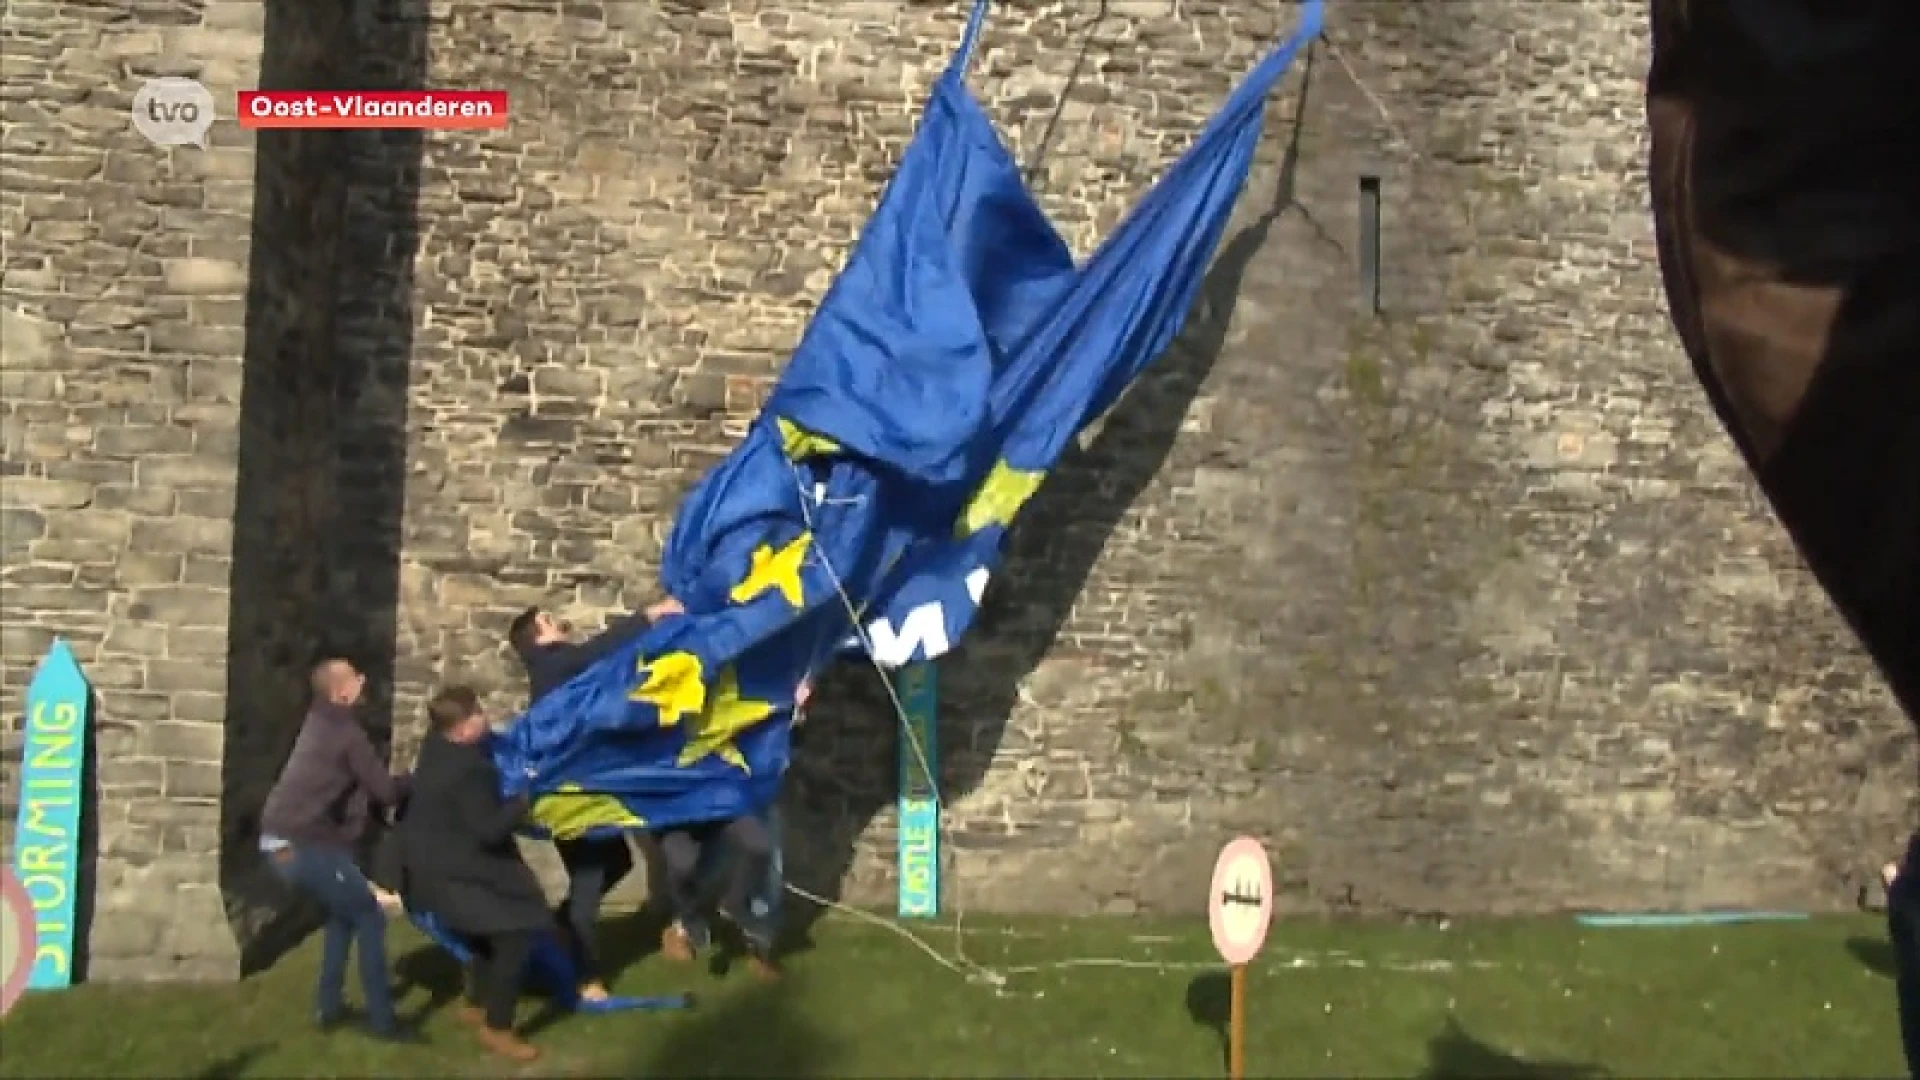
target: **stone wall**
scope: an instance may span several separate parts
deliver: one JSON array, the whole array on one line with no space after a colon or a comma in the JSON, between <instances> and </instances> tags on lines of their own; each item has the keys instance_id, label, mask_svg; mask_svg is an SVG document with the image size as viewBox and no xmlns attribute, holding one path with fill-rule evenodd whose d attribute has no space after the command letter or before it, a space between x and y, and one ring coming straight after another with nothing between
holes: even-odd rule
<instances>
[{"instance_id":1,"label":"stone wall","mask_svg":"<svg viewBox=\"0 0 1920 1080\"><path fill-rule=\"evenodd\" d=\"M1245 829L1274 841L1290 907L1470 911L1740 903L1822 906L1846 901L1909 815L1906 729L1759 501L1689 378L1662 312L1642 177L1642 4L1469 0L1334 7L1330 41L1273 102L1260 168L1186 336L1062 465L1027 513L978 631L941 672L954 901L972 909L1191 910L1217 841ZM227 848L238 850L291 723L303 654L328 643L357 648L384 684L403 758L433 683L472 678L511 710L521 689L499 640L516 609L544 602L587 625L644 600L677 496L736 440L866 215L960 29L964 4L888 0L456 4L361 0L344 28L266 5L265 55L352 58L260 78L510 90L516 115L504 133L260 139L254 192L237 181L253 141L223 124L214 153L152 151L124 128L124 103L145 71L198 58L206 81L251 79L237 29L101 30L62 6L16 2L7 11L6 366L6 682L9 710L48 632L71 632L100 682L118 765L166 780L225 751ZM1070 240L1089 251L1295 12L1281 3L1078 1L996 7L971 78ZM894 721L873 673L848 668L824 686L791 793L794 872L808 888L881 900L890 861ZM105 874L208 884L212 862L166 845L217 828L210 804L106 770ZM1369 173L1385 191L1385 313L1358 304L1356 186ZM240 343L238 230L165 229L245 212L256 205L248 341ZM226 709L204 683L228 649L170 664L202 623L235 629ZM162 531L179 576L157 585L129 555ZM232 596L192 576L201 544L233 560ZM231 541L193 513L238 491L243 511ZM241 936L254 936L253 894L227 875ZM150 428L190 442L119 450L110 442ZM281 39L335 35L353 47L304 53ZM244 352L248 422L234 415ZM43 343L16 365L14 335ZM193 755L159 741L192 730Z\"/></svg>"},{"instance_id":2,"label":"stone wall","mask_svg":"<svg viewBox=\"0 0 1920 1080\"><path fill-rule=\"evenodd\" d=\"M407 285L413 254L413 187L422 136L407 132L269 131L256 139L256 199L233 577L231 665L223 807L223 886L237 934L267 960L302 924L255 851L259 811L290 748L307 694L306 673L321 654L349 655L369 674L376 741L388 741L395 658L394 635L401 497L405 471L404 397L413 314ZM263 6L262 88L418 88L424 77L424 27L343 6L276 0Z\"/></svg>"},{"instance_id":3,"label":"stone wall","mask_svg":"<svg viewBox=\"0 0 1920 1080\"><path fill-rule=\"evenodd\" d=\"M1691 383L1662 312L1642 177L1641 5L1489 2L1339 6L1301 107L1298 78L1274 103L1265 163L1241 217L1258 226L1291 148L1284 214L1230 243L1191 333L1059 471L1028 514L979 634L944 667L945 767L962 901L988 907L1191 907L1214 841L1245 828L1276 841L1293 901L1303 907L1537 909L1578 904L1841 903L1906 815L1905 728L1765 512ZM584 623L643 599L676 493L733 442L852 240L959 30L964 4L743 3L449 8L433 28L436 85L508 88L519 113L504 136L433 139L425 176L400 653L516 689L498 637L515 608L555 602ZM992 16L973 80L1073 241L1090 249L1293 15L1288 5L1180 3L1002 4ZM894 722L868 673L847 672L828 689L793 793L797 859L810 885L884 897ZM1387 313L1359 311L1355 248L1358 176L1383 178Z\"/></svg>"},{"instance_id":4,"label":"stone wall","mask_svg":"<svg viewBox=\"0 0 1920 1080\"><path fill-rule=\"evenodd\" d=\"M171 1L88 5L28 2L7 4L0 18L0 80L5 87L0 202L4 294L0 299L0 427L5 445L0 467L0 705L6 717L9 782L16 774L22 693L35 665L56 633L71 642L98 694L94 742L99 800L92 865L95 911L86 958L95 977L231 973L237 952L223 915L217 870L234 515L254 165L249 143L229 126L216 130L210 151L158 151L129 127L129 107L142 78L194 74L224 94L257 79L260 35L237 3L213 12ZM13 826L16 793L10 784L3 808L7 829Z\"/></svg>"},{"instance_id":5,"label":"stone wall","mask_svg":"<svg viewBox=\"0 0 1920 1080\"><path fill-rule=\"evenodd\" d=\"M114 6L117 10L18 5L7 8L8 156L6 298L5 665L10 741L33 664L56 633L71 640L101 696L98 914L88 956L97 976L215 973L258 964L305 924L256 855L257 813L295 734L308 666L322 652L347 652L373 674L382 721L392 677L407 340L413 319L404 288L413 218L403 162L421 139L409 133L270 132L256 139L222 122L209 150L155 150L128 127L126 108L140 79L164 74L200 78L225 102L241 87L422 86L424 29L404 21L384 27L341 6L276 2Z\"/></svg>"}]
</instances>

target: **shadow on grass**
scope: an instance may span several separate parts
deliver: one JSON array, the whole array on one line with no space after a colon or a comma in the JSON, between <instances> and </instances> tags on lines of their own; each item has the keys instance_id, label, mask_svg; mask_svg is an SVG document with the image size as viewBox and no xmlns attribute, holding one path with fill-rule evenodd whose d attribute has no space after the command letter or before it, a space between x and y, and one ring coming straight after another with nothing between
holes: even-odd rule
<instances>
[{"instance_id":1,"label":"shadow on grass","mask_svg":"<svg viewBox=\"0 0 1920 1080\"><path fill-rule=\"evenodd\" d=\"M263 1046L255 1046L250 1048L231 1054L212 1063L194 1075L196 1080L236 1080L247 1075L250 1068L265 1052L267 1048Z\"/></svg>"},{"instance_id":2,"label":"shadow on grass","mask_svg":"<svg viewBox=\"0 0 1920 1080\"><path fill-rule=\"evenodd\" d=\"M598 924L599 946L605 978L610 984L618 981L624 972L659 953L662 933L670 922L670 913L652 902L630 911L604 914ZM745 954L744 944L735 929L725 919L711 919L712 943L704 969L716 977L724 977ZM814 949L809 919L796 926L790 919L781 932L776 951L783 961Z\"/></svg>"},{"instance_id":3,"label":"shadow on grass","mask_svg":"<svg viewBox=\"0 0 1920 1080\"><path fill-rule=\"evenodd\" d=\"M396 997L403 998L416 990L426 993L426 1000L416 1007L401 1010L406 1023L420 1024L463 996L466 976L462 965L447 951L429 942L398 956L394 964ZM666 915L645 908L601 920L600 946L611 983L621 971L657 951L661 929L666 925ZM530 1039L574 1014L572 1010L528 992L528 999L540 1002L532 1017L519 1023L520 1034ZM716 934L715 960L722 959ZM714 972L718 976L726 975L725 969Z\"/></svg>"},{"instance_id":4,"label":"shadow on grass","mask_svg":"<svg viewBox=\"0 0 1920 1080\"><path fill-rule=\"evenodd\" d=\"M661 934L670 919L668 915L650 896L648 903L636 909L616 913L604 912L597 923L598 949L602 963L602 974L609 984L616 982L625 971L644 961L658 952ZM663 880L653 872L653 856L648 856L647 881Z\"/></svg>"},{"instance_id":5,"label":"shadow on grass","mask_svg":"<svg viewBox=\"0 0 1920 1080\"><path fill-rule=\"evenodd\" d=\"M1609 1074L1596 1065L1554 1061L1529 1061L1497 1049L1469 1035L1454 1018L1449 1017L1445 1028L1428 1043L1429 1065L1421 1075L1421 1080L1599 1080Z\"/></svg>"},{"instance_id":6,"label":"shadow on grass","mask_svg":"<svg viewBox=\"0 0 1920 1080\"><path fill-rule=\"evenodd\" d=\"M537 1008L529 1019L519 1022L516 1027L523 1038L531 1039L564 1020L578 1015L571 1009L563 1006L553 999L541 999Z\"/></svg>"},{"instance_id":7,"label":"shadow on grass","mask_svg":"<svg viewBox=\"0 0 1920 1080\"><path fill-rule=\"evenodd\" d=\"M1863 967L1876 974L1889 978L1896 977L1896 956L1892 943L1884 938L1853 937L1846 944L1847 950Z\"/></svg>"},{"instance_id":8,"label":"shadow on grass","mask_svg":"<svg viewBox=\"0 0 1920 1080\"><path fill-rule=\"evenodd\" d=\"M1227 971L1212 971L1197 975L1189 982L1186 993L1186 1009L1194 1023L1213 1032L1218 1040L1222 1070L1230 1066L1228 1025L1230 1018L1231 994L1231 980Z\"/></svg>"},{"instance_id":9,"label":"shadow on grass","mask_svg":"<svg viewBox=\"0 0 1920 1080\"><path fill-rule=\"evenodd\" d=\"M634 1061L628 1075L686 1078L701 1077L781 1077L790 1080L819 1080L842 1073L835 1063L839 1056L839 1045L793 1006L810 992L792 979L783 983L754 986L673 1021L670 1031L639 1060Z\"/></svg>"},{"instance_id":10,"label":"shadow on grass","mask_svg":"<svg viewBox=\"0 0 1920 1080\"><path fill-rule=\"evenodd\" d=\"M406 1022L414 1024L421 1023L460 997L464 989L465 974L461 965L451 954L434 944L425 944L397 957L394 966L396 976L395 997L403 998L416 988L425 991L428 999L417 1008L406 1011L404 1015Z\"/></svg>"},{"instance_id":11,"label":"shadow on grass","mask_svg":"<svg viewBox=\"0 0 1920 1080\"><path fill-rule=\"evenodd\" d=\"M426 992L427 998L418 1007L402 1010L403 1020L410 1024L420 1024L460 998L464 993L466 976L463 966L449 953L436 945L428 944L414 949L398 958L394 965L396 976L395 995L400 999L417 989ZM562 1019L572 1015L572 1011L550 1000L538 997L539 1006L532 1017L519 1025L522 1035L531 1037L548 1029Z\"/></svg>"}]
</instances>

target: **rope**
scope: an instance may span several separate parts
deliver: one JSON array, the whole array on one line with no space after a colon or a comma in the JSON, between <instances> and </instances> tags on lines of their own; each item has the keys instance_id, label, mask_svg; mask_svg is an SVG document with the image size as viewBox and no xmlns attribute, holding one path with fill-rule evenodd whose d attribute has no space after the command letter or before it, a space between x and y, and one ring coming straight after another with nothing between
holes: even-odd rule
<instances>
[{"instance_id":1,"label":"rope","mask_svg":"<svg viewBox=\"0 0 1920 1080\"><path fill-rule=\"evenodd\" d=\"M992 968L967 956L965 941L965 908L955 874L944 874L953 903L953 948L950 956L896 920L814 894L787 881L785 891L813 904L842 913L900 937L941 967L975 985L987 985L1004 996L1010 977L1053 971L1095 968L1166 972L1219 968L1217 963L1145 961L1118 957L1084 956L1043 964L1003 968ZM821 568L831 583L894 710L899 731L928 783L938 818L944 825L947 804L927 748L921 743L891 673L876 659L860 605L856 603L830 559L816 546L811 549L807 560ZM976 0L951 66L964 76L974 54L989 0ZM1363 83L1323 30L1322 35L1339 64L1381 115L1392 135L1418 153L1376 94ZM793 471L806 528L816 530L812 506L854 503L858 500L827 499L823 485L808 486L797 465ZM942 846L943 869L952 869L952 854ZM1021 686L1017 697L1030 705L1039 705Z\"/></svg>"},{"instance_id":2,"label":"rope","mask_svg":"<svg viewBox=\"0 0 1920 1080\"><path fill-rule=\"evenodd\" d=\"M972 985L987 986L998 996L1007 996L1013 977L1086 969L1145 971L1163 973L1220 969L1220 962L1146 960L1112 956L1078 956L1045 963L1000 967L989 966L967 955L965 909L956 874L945 874L951 898L953 949L946 953L899 921L822 896L786 881L784 890L800 899L845 915L899 937L937 965ZM931 769L928 749L919 740L891 673L875 660L862 613L830 559L815 546L808 559L823 570L843 606L894 709L899 730L930 783L931 795L943 820L947 803L936 773ZM1292 968L1369 967L1420 973L1453 971L1446 962L1365 962L1336 953L1318 955L1301 953L1279 959L1279 966ZM815 526L813 505L856 504L858 499L829 500L820 489L809 490L796 466L794 473L805 523L810 532ZM1043 707L1021 687L1018 697L1030 705ZM943 860L951 870L952 855L943 848Z\"/></svg>"},{"instance_id":3,"label":"rope","mask_svg":"<svg viewBox=\"0 0 1920 1080\"><path fill-rule=\"evenodd\" d=\"M1222 970L1220 961L1154 961L1102 956L1084 956L1043 963L990 969L963 959L951 958L895 920L821 896L789 883L785 890L799 898L849 916L900 937L941 967L964 978L979 971L999 979L993 985L998 996L1007 996L1006 981L1013 976L1028 976L1063 971L1092 969L1146 971L1157 973ZM1510 965L1487 960L1454 961L1442 959L1410 960L1388 959L1366 960L1340 949L1315 952L1263 953L1261 963L1284 970L1332 969L1369 970L1414 974L1448 974L1464 970L1524 970L1530 965ZM989 931L971 931L1012 938L1035 937L1012 930ZM1135 938L1142 942L1172 944L1176 938ZM1562 976L1568 972L1563 966L1551 969Z\"/></svg>"},{"instance_id":4,"label":"rope","mask_svg":"<svg viewBox=\"0 0 1920 1080\"><path fill-rule=\"evenodd\" d=\"M1381 98L1357 73L1335 41L1329 27L1322 30L1321 38L1328 51L1350 80L1379 115L1388 132L1405 149L1416 158L1424 157L1418 145L1405 132Z\"/></svg>"},{"instance_id":5,"label":"rope","mask_svg":"<svg viewBox=\"0 0 1920 1080\"><path fill-rule=\"evenodd\" d=\"M864 652L879 677L895 713L899 729L927 781L938 820L945 820L946 801L926 747L921 743L890 672L874 658L872 640L865 627L860 607L853 599L831 561L817 546L812 546L808 558L823 570L848 616ZM786 889L801 898L882 927L906 939L941 966L971 982L984 983L998 990L1005 988L1007 976L978 963L967 957L963 938L964 906L958 901L958 889L949 890L955 894L953 956L947 956L912 931L881 916L820 897L787 883ZM792 469L807 530L815 531L812 503L827 504L825 493L818 486L810 491L797 466Z\"/></svg>"}]
</instances>

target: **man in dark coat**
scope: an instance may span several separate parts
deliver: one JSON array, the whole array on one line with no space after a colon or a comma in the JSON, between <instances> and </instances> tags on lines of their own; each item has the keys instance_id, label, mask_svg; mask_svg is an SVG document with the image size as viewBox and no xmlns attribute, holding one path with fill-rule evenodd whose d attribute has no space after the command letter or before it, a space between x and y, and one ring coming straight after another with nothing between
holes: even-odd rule
<instances>
[{"instance_id":1,"label":"man in dark coat","mask_svg":"<svg viewBox=\"0 0 1920 1080\"><path fill-rule=\"evenodd\" d=\"M376 752L357 714L366 679L348 660L336 657L322 660L310 672L313 700L291 753L265 803L260 820L260 847L274 873L292 888L322 905L326 919L316 1001L316 1020L324 1030L337 1026L344 1014L343 987L349 951L356 946L368 1024L377 1037L408 1042L414 1037L396 1022L384 948L386 916L373 888L356 863L355 852L368 824L373 804L392 810L406 793L406 778L392 776Z\"/></svg>"},{"instance_id":2,"label":"man in dark coat","mask_svg":"<svg viewBox=\"0 0 1920 1080\"><path fill-rule=\"evenodd\" d=\"M538 1058L538 1051L514 1034L514 1021L521 985L538 938L553 930L553 917L536 876L521 855L513 833L529 807L525 794L503 799L499 773L485 745L491 733L476 694L465 686L441 690L429 704L430 731L417 760L411 797L397 829L402 892L410 909L430 913L470 945L474 958L462 1020L475 1027L483 1047L512 1061L527 1062Z\"/></svg>"},{"instance_id":3,"label":"man in dark coat","mask_svg":"<svg viewBox=\"0 0 1920 1080\"><path fill-rule=\"evenodd\" d=\"M1911 720L1920 722L1920 64L1920 7L1908 0L1652 0L1652 61L1648 78L1652 200L1663 275L1675 327L1708 397L1812 571L1866 646ZM1888 891L1904 1034L1911 1073L1920 1079L1920 839L1917 835Z\"/></svg>"},{"instance_id":4,"label":"man in dark coat","mask_svg":"<svg viewBox=\"0 0 1920 1080\"><path fill-rule=\"evenodd\" d=\"M596 946L596 922L603 899L633 870L633 856L624 836L555 838L555 846L568 876L568 890L556 914L578 974L580 995L588 1001L606 999L605 974ZM646 610L616 620L594 638L577 643L570 639L567 627L545 610L529 607L510 624L508 639L528 675L531 706L612 651L632 640L669 608L662 603Z\"/></svg>"}]
</instances>

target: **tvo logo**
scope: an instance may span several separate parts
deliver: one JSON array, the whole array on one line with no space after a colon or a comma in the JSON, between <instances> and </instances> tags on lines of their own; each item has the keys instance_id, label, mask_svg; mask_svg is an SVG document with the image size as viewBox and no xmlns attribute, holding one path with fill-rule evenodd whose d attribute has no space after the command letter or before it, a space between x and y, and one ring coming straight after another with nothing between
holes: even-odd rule
<instances>
[{"instance_id":1,"label":"tvo logo","mask_svg":"<svg viewBox=\"0 0 1920 1080\"><path fill-rule=\"evenodd\" d=\"M207 135L216 117L214 97L206 87L192 79L168 77L149 80L134 94L131 110L131 119L136 131L158 146L192 146L207 149Z\"/></svg>"}]
</instances>

